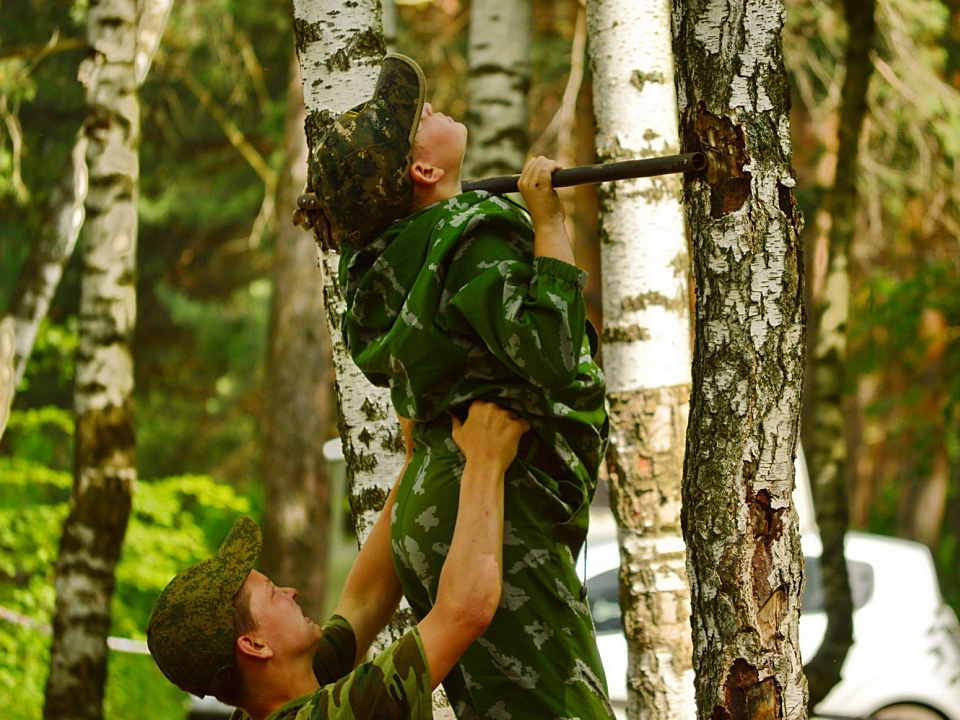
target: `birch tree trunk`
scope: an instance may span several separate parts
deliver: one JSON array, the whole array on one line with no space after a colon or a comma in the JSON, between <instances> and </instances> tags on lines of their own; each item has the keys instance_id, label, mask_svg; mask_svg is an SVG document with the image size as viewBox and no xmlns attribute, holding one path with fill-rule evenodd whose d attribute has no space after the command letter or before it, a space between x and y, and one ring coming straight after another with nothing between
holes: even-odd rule
<instances>
[{"instance_id":1,"label":"birch tree trunk","mask_svg":"<svg viewBox=\"0 0 960 720\"><path fill-rule=\"evenodd\" d=\"M10 317L5 317L0 322L0 439L3 436L9 417L15 385L14 380L14 364L16 333L15 321Z\"/></svg>"},{"instance_id":2,"label":"birch tree trunk","mask_svg":"<svg viewBox=\"0 0 960 720\"><path fill-rule=\"evenodd\" d=\"M830 228L827 276L815 315L812 391L812 446L807 454L810 464L817 521L823 548L821 561L823 569L824 601L827 623L823 641L806 667L809 684L809 704L812 711L841 678L841 669L853 639L853 606L844 551L844 539L848 526L846 480L849 476L844 405L847 337L850 297L849 254L857 226L857 201L858 153L862 127L867 110L867 91L873 67L870 57L875 33L875 0L844 0L843 4L849 30L838 132L838 147L834 186L824 202Z\"/></svg>"},{"instance_id":3,"label":"birch tree trunk","mask_svg":"<svg viewBox=\"0 0 960 720\"><path fill-rule=\"evenodd\" d=\"M387 52L396 52L397 36L397 21L396 4L395 0L381 0L381 6L382 28L385 48Z\"/></svg>"},{"instance_id":4,"label":"birch tree trunk","mask_svg":"<svg viewBox=\"0 0 960 720\"><path fill-rule=\"evenodd\" d=\"M532 12L532 0L472 0L468 40L470 73L469 92L469 106L466 123L470 131L464 170L465 179L519 173L525 162L528 144L528 105L527 98L530 82L530 55Z\"/></svg>"},{"instance_id":5,"label":"birch tree trunk","mask_svg":"<svg viewBox=\"0 0 960 720\"><path fill-rule=\"evenodd\" d=\"M64 267L72 255L84 221L84 204L88 187L88 171L86 163L88 140L86 133L81 128L62 173L48 200L46 216L40 227L38 237L17 280L7 311L14 328L14 372L11 378L0 376L0 397L8 396L11 401L23 376L36 339L41 321L46 315L63 273ZM135 64L137 87L144 82L157 49L174 0L150 0L145 6L138 22ZM6 422L0 421L0 436Z\"/></svg>"},{"instance_id":6,"label":"birch tree trunk","mask_svg":"<svg viewBox=\"0 0 960 720\"><path fill-rule=\"evenodd\" d=\"M605 184L599 187L604 330L603 358L611 410L611 446L606 459L611 479L611 501L621 534L621 599L628 650L628 718L690 718L693 712L693 679L689 617L690 605L680 513L681 485L690 382L689 254L677 175ZM587 17L597 131L597 158L602 162L675 154L679 149L668 0L587 0Z\"/></svg>"},{"instance_id":7,"label":"birch tree trunk","mask_svg":"<svg viewBox=\"0 0 960 720\"><path fill-rule=\"evenodd\" d=\"M788 112L790 91L782 59L781 32L785 13L780 0L673 0L673 26L682 150L706 152L708 169L685 180L685 201L693 242L694 275L697 294L693 378L683 489L683 525L692 595L693 658L698 716L706 720L806 717L807 689L800 658L798 627L803 576L797 517L791 498L803 376L804 324L800 217L794 201Z\"/></svg>"},{"instance_id":8,"label":"birch tree trunk","mask_svg":"<svg viewBox=\"0 0 960 720\"><path fill-rule=\"evenodd\" d=\"M274 253L269 356L266 372L263 426L264 447L263 480L265 493L262 570L278 584L297 587L300 592L300 603L309 617L321 618L324 607L330 533L317 531L330 526L330 504L328 479L322 450L333 416L329 333L322 319L324 314L322 289L318 281L316 245L311 235L289 221L297 195L301 192L307 176L307 149L303 131L304 113L299 69L294 62L288 92L286 125L286 155L278 199L279 229Z\"/></svg>"},{"instance_id":9,"label":"birch tree trunk","mask_svg":"<svg viewBox=\"0 0 960 720\"><path fill-rule=\"evenodd\" d=\"M72 148L69 160L48 200L46 216L40 227L39 236L19 275L6 313L15 324L15 347L13 384L11 388L11 397L22 379L39 330L40 323L46 315L63 273L64 267L74 250L85 216L84 204L88 186L88 171L86 161L88 139L85 131L81 129Z\"/></svg>"},{"instance_id":10,"label":"birch tree trunk","mask_svg":"<svg viewBox=\"0 0 960 720\"><path fill-rule=\"evenodd\" d=\"M134 458L132 337L136 314L135 273L140 126L135 63L137 44L138 1L134 0L92 0L88 10L88 40L91 50L80 71L86 87L86 118L83 130L89 144L87 155L90 183L86 207L75 398L76 420L74 486L57 562L56 595L50 668L45 694L44 718L101 718L115 572L127 524L136 477Z\"/></svg>"},{"instance_id":11,"label":"birch tree trunk","mask_svg":"<svg viewBox=\"0 0 960 720\"><path fill-rule=\"evenodd\" d=\"M294 31L303 84L306 113L305 130L311 153L336 115L371 97L384 53L378 0L360 0L345 5L338 0L294 0ZM355 366L342 341L339 322L345 307L338 283L338 255L321 250L322 280L327 322L332 340L332 352L337 390L340 434L350 490L351 508L360 544L366 539L403 464L404 452L402 435L387 391L372 386ZM375 642L374 652L381 651L412 626L412 614L405 603L392 623ZM436 717L453 717L440 688L434 694L434 705L441 707ZM315 227L317 244L322 246L326 227Z\"/></svg>"}]
</instances>

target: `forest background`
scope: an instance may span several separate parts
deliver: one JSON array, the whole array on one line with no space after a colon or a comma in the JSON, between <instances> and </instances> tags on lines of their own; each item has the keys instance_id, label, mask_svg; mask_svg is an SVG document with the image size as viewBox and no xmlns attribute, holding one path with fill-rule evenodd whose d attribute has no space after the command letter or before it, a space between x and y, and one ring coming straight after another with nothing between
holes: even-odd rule
<instances>
[{"instance_id":1,"label":"forest background","mask_svg":"<svg viewBox=\"0 0 960 720\"><path fill-rule=\"evenodd\" d=\"M111 635L140 639L153 599L173 572L213 550L238 511L259 517L263 507L263 420L275 244L289 221L277 179L285 172L289 94L297 85L290 3L193 0L176 4L141 94L142 128L135 358L138 487L118 579ZM960 254L957 249L960 126L960 0L884 0L879 3L869 108L860 154L858 234L851 250L852 288L845 422L855 471L847 480L851 527L920 540L933 549L947 601L960 610ZM24 717L40 717L50 644L41 629L53 610L53 565L72 482L73 378L80 276L79 253L70 262L40 333L0 447L0 707L18 707ZM85 51L85 1L0 0L0 308L4 308L43 220L47 200L68 157L85 109L76 71ZM792 121L798 202L806 218L807 293L816 298L825 264L823 205L836 159L837 117L846 29L837 7L824 0L789 0L783 48L794 90ZM532 151L558 157L566 164L591 162L594 137L589 68L571 50L583 31L578 0L538 0L534 2L529 137ZM456 117L466 117L468 3L457 0L397 3L396 48L423 64L433 104ZM106 717L176 717L185 700L142 655L111 653ZM578 192L571 210L578 256L591 271L590 296L596 324L600 323L597 211L589 192ZM333 417L319 442L337 434Z\"/></svg>"}]
</instances>

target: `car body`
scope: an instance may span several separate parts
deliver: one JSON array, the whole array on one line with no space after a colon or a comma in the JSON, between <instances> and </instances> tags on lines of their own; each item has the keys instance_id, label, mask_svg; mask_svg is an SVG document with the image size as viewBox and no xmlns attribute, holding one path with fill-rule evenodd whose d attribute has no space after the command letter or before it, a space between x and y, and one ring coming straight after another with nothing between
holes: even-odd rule
<instances>
[{"instance_id":1,"label":"car body","mask_svg":"<svg viewBox=\"0 0 960 720\"><path fill-rule=\"evenodd\" d=\"M854 640L844 664L841 680L820 704L812 717L855 718L874 717L895 720L960 720L960 627L952 609L943 602L930 552L924 545L905 540L850 531L844 539L854 605ZM613 704L620 718L625 718L626 695L627 645L621 629L618 596L619 548L612 514L602 504L591 511L591 530L580 560L597 629L598 643ZM801 520L801 542L804 554L806 584L799 630L802 659L809 661L822 641L826 624L819 562L821 546L813 515L805 466L799 460L796 492L794 498ZM694 715L692 673L680 683L684 703Z\"/></svg>"}]
</instances>

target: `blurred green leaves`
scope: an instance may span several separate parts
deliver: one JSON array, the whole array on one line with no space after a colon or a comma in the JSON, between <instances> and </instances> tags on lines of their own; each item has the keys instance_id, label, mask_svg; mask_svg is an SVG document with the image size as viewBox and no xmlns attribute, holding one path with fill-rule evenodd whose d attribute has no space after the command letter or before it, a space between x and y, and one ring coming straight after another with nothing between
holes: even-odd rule
<instances>
[{"instance_id":1,"label":"blurred green leaves","mask_svg":"<svg viewBox=\"0 0 960 720\"><path fill-rule=\"evenodd\" d=\"M54 572L63 520L66 514L73 477L67 469L52 467L46 462L60 458L59 442L69 445L73 422L66 411L50 407L12 414L8 435L17 455L0 457L0 608L23 619L27 627L0 618L0 706L18 709L18 716L40 718L50 638L38 628L50 623L55 600ZM153 601L172 576L187 566L213 553L238 515L252 512L250 500L237 494L233 488L203 475L186 475L140 482L134 497L134 505L117 574L117 588L114 596L112 636L142 639ZM106 717L141 717L164 718L180 712L184 697L159 674L149 657L122 657L112 653ZM140 707L144 697L151 697L150 707Z\"/></svg>"}]
</instances>

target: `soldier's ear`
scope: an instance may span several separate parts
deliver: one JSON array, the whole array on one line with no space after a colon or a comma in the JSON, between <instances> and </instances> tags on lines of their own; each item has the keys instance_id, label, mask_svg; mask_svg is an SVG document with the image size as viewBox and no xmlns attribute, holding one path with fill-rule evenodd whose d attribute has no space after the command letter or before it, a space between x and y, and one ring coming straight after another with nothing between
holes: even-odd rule
<instances>
[{"instance_id":1,"label":"soldier's ear","mask_svg":"<svg viewBox=\"0 0 960 720\"><path fill-rule=\"evenodd\" d=\"M269 645L259 641L257 637L249 633L239 636L236 640L236 644L237 648L242 654L252 658L263 659L268 659L273 656L273 652Z\"/></svg>"},{"instance_id":2,"label":"soldier's ear","mask_svg":"<svg viewBox=\"0 0 960 720\"><path fill-rule=\"evenodd\" d=\"M412 163L410 170L410 174L412 179L415 184L428 185L433 185L440 181L444 174L444 170L421 160L417 160Z\"/></svg>"}]
</instances>

